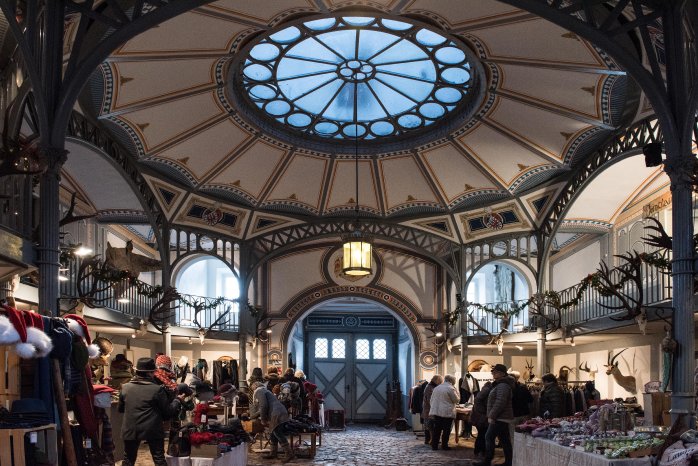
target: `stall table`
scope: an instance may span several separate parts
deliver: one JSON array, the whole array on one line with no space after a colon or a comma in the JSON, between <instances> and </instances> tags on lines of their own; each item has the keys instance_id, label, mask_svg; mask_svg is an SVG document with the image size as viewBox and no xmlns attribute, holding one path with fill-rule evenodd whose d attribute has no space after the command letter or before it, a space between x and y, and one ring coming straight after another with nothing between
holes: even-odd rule
<instances>
[{"instance_id":1,"label":"stall table","mask_svg":"<svg viewBox=\"0 0 698 466\"><path fill-rule=\"evenodd\" d=\"M166 456L168 466L243 466L247 465L248 453L247 443L242 443L228 452L216 458L190 457L176 457Z\"/></svg>"},{"instance_id":2,"label":"stall table","mask_svg":"<svg viewBox=\"0 0 698 466\"><path fill-rule=\"evenodd\" d=\"M561 445L550 440L539 438L517 432L514 437L513 456L513 466L557 466L561 465L574 466L653 466L652 457L609 459L601 455L585 452Z\"/></svg>"},{"instance_id":3,"label":"stall table","mask_svg":"<svg viewBox=\"0 0 698 466\"><path fill-rule=\"evenodd\" d=\"M455 441L457 445L459 441L459 434L461 431L460 426L462 422L467 422L469 421L472 408L464 408L456 407L456 417L454 422L455 428Z\"/></svg>"}]
</instances>

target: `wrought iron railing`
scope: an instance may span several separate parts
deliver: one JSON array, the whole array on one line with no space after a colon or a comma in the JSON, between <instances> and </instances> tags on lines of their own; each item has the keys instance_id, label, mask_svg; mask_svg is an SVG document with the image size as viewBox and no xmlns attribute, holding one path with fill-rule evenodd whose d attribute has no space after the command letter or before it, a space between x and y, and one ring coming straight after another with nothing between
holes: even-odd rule
<instances>
[{"instance_id":1,"label":"wrought iron railing","mask_svg":"<svg viewBox=\"0 0 698 466\"><path fill-rule=\"evenodd\" d=\"M129 316L137 317L145 321L149 317L151 309L162 295L154 293L156 287L137 280L133 281L126 279L108 286L101 281L96 285L97 290L89 295L90 302L87 306L107 308ZM194 322L195 312L191 303L201 303L202 309L196 319L202 327L209 328L229 307L230 311L219 323L214 330L229 332L239 332L239 303L235 300L204 297L179 293L183 297L174 304L172 325L179 327L199 328ZM61 270L60 292L65 305L69 306L71 298L75 299L79 296L77 279L81 260L69 260ZM88 277L79 284L84 291L90 289L95 282L93 277Z\"/></svg>"},{"instance_id":2,"label":"wrought iron railing","mask_svg":"<svg viewBox=\"0 0 698 466\"><path fill-rule=\"evenodd\" d=\"M598 289L590 286L581 293L578 303L561 312L560 327L574 326L591 320L609 317L618 317L629 311L609 308L620 304L619 298L603 296ZM651 306L671 300L672 287L670 274L665 270L643 261L641 265L642 281L643 306ZM498 334L501 329L501 319L491 312L472 306L467 311L473 316L473 320L481 327L492 334ZM535 316L529 316L528 307L524 305L518 316L512 316L506 329L508 334L536 330L538 323ZM520 300L511 302L488 303L482 305L488 308L509 311L522 306L527 300ZM579 284L559 292L562 303L571 301L577 296ZM621 291L628 296L638 299L638 291L633 281L627 281L621 286ZM468 324L468 335L475 336L487 334L475 325ZM612 268L610 275L612 282L621 283L621 272ZM553 318L554 312L550 309L546 309L546 316ZM454 328L461 329L461 316Z\"/></svg>"}]
</instances>

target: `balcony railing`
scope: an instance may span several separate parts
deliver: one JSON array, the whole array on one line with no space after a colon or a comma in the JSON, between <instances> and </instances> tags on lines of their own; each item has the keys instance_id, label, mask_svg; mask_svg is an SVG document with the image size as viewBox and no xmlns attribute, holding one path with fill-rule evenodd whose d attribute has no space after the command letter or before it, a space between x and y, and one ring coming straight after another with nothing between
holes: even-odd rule
<instances>
[{"instance_id":1,"label":"balcony railing","mask_svg":"<svg viewBox=\"0 0 698 466\"><path fill-rule=\"evenodd\" d=\"M155 287L140 281L137 284L126 279L111 286L106 287L102 281L97 284L99 289L90 296L93 302L90 306L106 308L147 321L151 310L161 295L152 296ZM177 300L174 304L172 325L177 327L198 328L194 323L194 309L191 303L201 303L202 310L196 318L203 328L209 328L227 309L231 310L214 329L227 332L239 332L239 304L237 300L210 298L179 293L183 299ZM61 276L66 278L60 282L60 293L63 298L74 298L79 295L77 278L80 265L80 260L70 260L65 269L61 269ZM80 284L84 291L91 288L95 282L93 277L89 277Z\"/></svg>"},{"instance_id":2,"label":"balcony railing","mask_svg":"<svg viewBox=\"0 0 698 466\"><path fill-rule=\"evenodd\" d=\"M603 306L616 306L620 304L618 298L602 296L596 288L588 287L581 295L578 303L562 312L561 319L561 327L577 325L591 320L609 317L618 317L628 311L611 309ZM651 306L671 300L671 276L663 270L647 263L643 262L641 266L642 278L643 306ZM501 327L501 320L492 313L471 307L469 311L478 324L492 334L499 334ZM524 307L517 317L512 317L507 327L507 333L516 333L535 330L537 323L534 316L529 318L528 307ZM510 302L488 303L482 305L491 309L496 308L503 311L509 311L522 305L526 300ZM577 296L578 285L560 291L561 302L569 302ZM624 283L621 289L628 296L637 298L638 292L633 282L629 281ZM468 335L475 336L487 334L469 323L468 328ZM620 271L613 269L611 273L611 278L616 284L620 282ZM552 317L553 311L548 309L545 314ZM454 328L460 328L460 319Z\"/></svg>"}]
</instances>

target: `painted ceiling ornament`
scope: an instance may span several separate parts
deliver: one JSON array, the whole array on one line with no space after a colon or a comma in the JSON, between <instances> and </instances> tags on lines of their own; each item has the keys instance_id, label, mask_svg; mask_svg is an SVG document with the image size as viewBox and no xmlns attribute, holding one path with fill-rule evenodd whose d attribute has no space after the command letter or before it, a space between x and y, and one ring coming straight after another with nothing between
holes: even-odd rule
<instances>
[{"instance_id":1,"label":"painted ceiling ornament","mask_svg":"<svg viewBox=\"0 0 698 466\"><path fill-rule=\"evenodd\" d=\"M218 202L209 208L206 208L202 214L202 218L206 223L206 224L210 226L214 226L220 222L223 217L223 213Z\"/></svg>"},{"instance_id":2,"label":"painted ceiling ornament","mask_svg":"<svg viewBox=\"0 0 698 466\"><path fill-rule=\"evenodd\" d=\"M342 271L342 257L340 256L335 259L333 269L334 274L336 278L340 278L351 282L355 282L364 278L366 276L350 275L344 274Z\"/></svg>"},{"instance_id":3,"label":"painted ceiling ornament","mask_svg":"<svg viewBox=\"0 0 698 466\"><path fill-rule=\"evenodd\" d=\"M486 208L484 217L483 215L483 220L486 227L493 230L501 230L504 226L504 220L503 216L499 213L493 212L491 208Z\"/></svg>"}]
</instances>

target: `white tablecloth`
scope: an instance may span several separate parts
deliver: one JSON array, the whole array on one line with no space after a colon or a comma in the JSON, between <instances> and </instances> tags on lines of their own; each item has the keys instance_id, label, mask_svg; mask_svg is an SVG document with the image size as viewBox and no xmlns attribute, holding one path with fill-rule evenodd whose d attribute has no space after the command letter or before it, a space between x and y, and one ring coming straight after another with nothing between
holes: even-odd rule
<instances>
[{"instance_id":1,"label":"white tablecloth","mask_svg":"<svg viewBox=\"0 0 698 466\"><path fill-rule=\"evenodd\" d=\"M248 455L247 443L243 443L218 458L184 457L175 457L167 456L166 458L168 466L246 466Z\"/></svg>"},{"instance_id":2,"label":"white tablecloth","mask_svg":"<svg viewBox=\"0 0 698 466\"><path fill-rule=\"evenodd\" d=\"M571 466L652 466L653 462L651 457L620 459L608 459L600 455L585 452L560 445L552 441L533 437L519 433L515 433L513 462L513 466L558 466L562 465Z\"/></svg>"}]
</instances>

